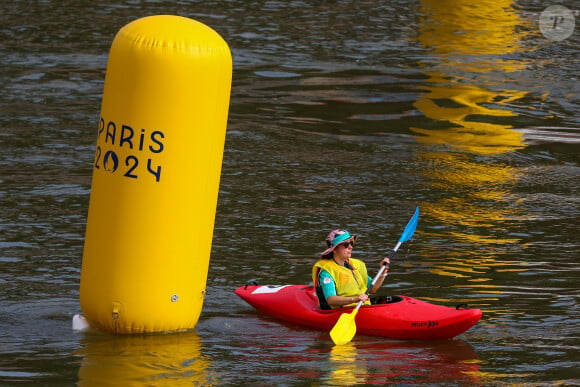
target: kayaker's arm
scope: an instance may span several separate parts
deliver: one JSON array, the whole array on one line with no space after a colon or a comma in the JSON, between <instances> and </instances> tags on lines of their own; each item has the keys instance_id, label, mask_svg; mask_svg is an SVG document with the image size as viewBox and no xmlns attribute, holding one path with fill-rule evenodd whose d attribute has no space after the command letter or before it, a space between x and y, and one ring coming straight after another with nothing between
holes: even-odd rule
<instances>
[{"instance_id":1,"label":"kayaker's arm","mask_svg":"<svg viewBox=\"0 0 580 387\"><path fill-rule=\"evenodd\" d=\"M328 304L333 307L340 307L351 304L358 303L359 301L363 301L364 302L368 300L368 295L364 294L362 294L356 297L346 297L335 295L328 297L327 300Z\"/></svg>"},{"instance_id":2,"label":"kayaker's arm","mask_svg":"<svg viewBox=\"0 0 580 387\"><path fill-rule=\"evenodd\" d=\"M377 292L382 285L384 280L386 277L386 269L384 273L384 274L380 276L374 286L369 292L369 293L373 294Z\"/></svg>"},{"instance_id":3,"label":"kayaker's arm","mask_svg":"<svg viewBox=\"0 0 580 387\"><path fill-rule=\"evenodd\" d=\"M382 274L377 280L374 286L370 289L369 293L373 293L372 294L376 293L383 283L385 278L386 278L389 267L390 262L389 258L385 258L380 262L380 267L385 266L385 268Z\"/></svg>"}]
</instances>

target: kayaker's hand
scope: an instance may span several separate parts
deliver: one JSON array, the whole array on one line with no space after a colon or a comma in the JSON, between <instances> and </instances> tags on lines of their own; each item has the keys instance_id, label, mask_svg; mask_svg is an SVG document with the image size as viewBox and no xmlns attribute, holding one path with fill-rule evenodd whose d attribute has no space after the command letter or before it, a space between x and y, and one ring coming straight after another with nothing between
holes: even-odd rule
<instances>
[{"instance_id":1,"label":"kayaker's hand","mask_svg":"<svg viewBox=\"0 0 580 387\"><path fill-rule=\"evenodd\" d=\"M359 301L366 302L369 298L369 296L368 295L363 293L358 296L358 300L356 301L358 301L361 302Z\"/></svg>"},{"instance_id":2,"label":"kayaker's hand","mask_svg":"<svg viewBox=\"0 0 580 387\"><path fill-rule=\"evenodd\" d=\"M385 273L387 272L389 268L390 260L389 258L384 258L381 262L379 268L380 269L384 264L385 266L385 270L382 272Z\"/></svg>"}]
</instances>

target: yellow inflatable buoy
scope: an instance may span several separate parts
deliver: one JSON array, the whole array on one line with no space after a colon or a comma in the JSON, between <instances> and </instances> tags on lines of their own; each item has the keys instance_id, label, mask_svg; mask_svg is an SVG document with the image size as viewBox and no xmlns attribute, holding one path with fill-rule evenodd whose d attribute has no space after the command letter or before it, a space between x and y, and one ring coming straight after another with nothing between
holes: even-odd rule
<instances>
[{"instance_id":1,"label":"yellow inflatable buoy","mask_svg":"<svg viewBox=\"0 0 580 387\"><path fill-rule=\"evenodd\" d=\"M108 62L100 117L81 274L80 297L82 311L91 326L114 333L137 333L182 330L194 327L200 315L205 291L219 186L232 76L232 60L228 45L214 30L199 22L179 16L160 15L138 19L122 28L113 41Z\"/></svg>"}]
</instances>

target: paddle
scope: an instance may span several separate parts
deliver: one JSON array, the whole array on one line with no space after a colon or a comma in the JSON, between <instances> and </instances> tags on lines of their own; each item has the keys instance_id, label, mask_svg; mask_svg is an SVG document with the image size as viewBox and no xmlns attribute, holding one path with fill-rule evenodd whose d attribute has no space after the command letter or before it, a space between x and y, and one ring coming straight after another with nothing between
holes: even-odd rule
<instances>
[{"instance_id":1,"label":"paddle","mask_svg":"<svg viewBox=\"0 0 580 387\"><path fill-rule=\"evenodd\" d=\"M354 310L350 313L344 313L340 316L335 325L330 332L330 335L333 341L337 345L341 345L350 342L356 333L356 325L355 318L363 302L359 301ZM416 207L415 213L409 221L404 230L398 242L392 251L388 255L389 259L394 257L401 244L411 239L417 227L419 215L419 207ZM387 268L384 264L380 269L378 273L373 279L369 289L372 289L383 272Z\"/></svg>"}]
</instances>

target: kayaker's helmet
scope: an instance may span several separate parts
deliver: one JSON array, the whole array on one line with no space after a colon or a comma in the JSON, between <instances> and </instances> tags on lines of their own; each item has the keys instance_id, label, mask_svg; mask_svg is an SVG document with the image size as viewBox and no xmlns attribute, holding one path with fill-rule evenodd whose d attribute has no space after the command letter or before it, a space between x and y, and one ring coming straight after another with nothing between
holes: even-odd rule
<instances>
[{"instance_id":1,"label":"kayaker's helmet","mask_svg":"<svg viewBox=\"0 0 580 387\"><path fill-rule=\"evenodd\" d=\"M326 239L327 249L321 253L322 258L327 256L332 257L332 253L337 246L346 241L350 239L353 243L357 241L359 235L351 234L346 230L337 229L330 232Z\"/></svg>"}]
</instances>

